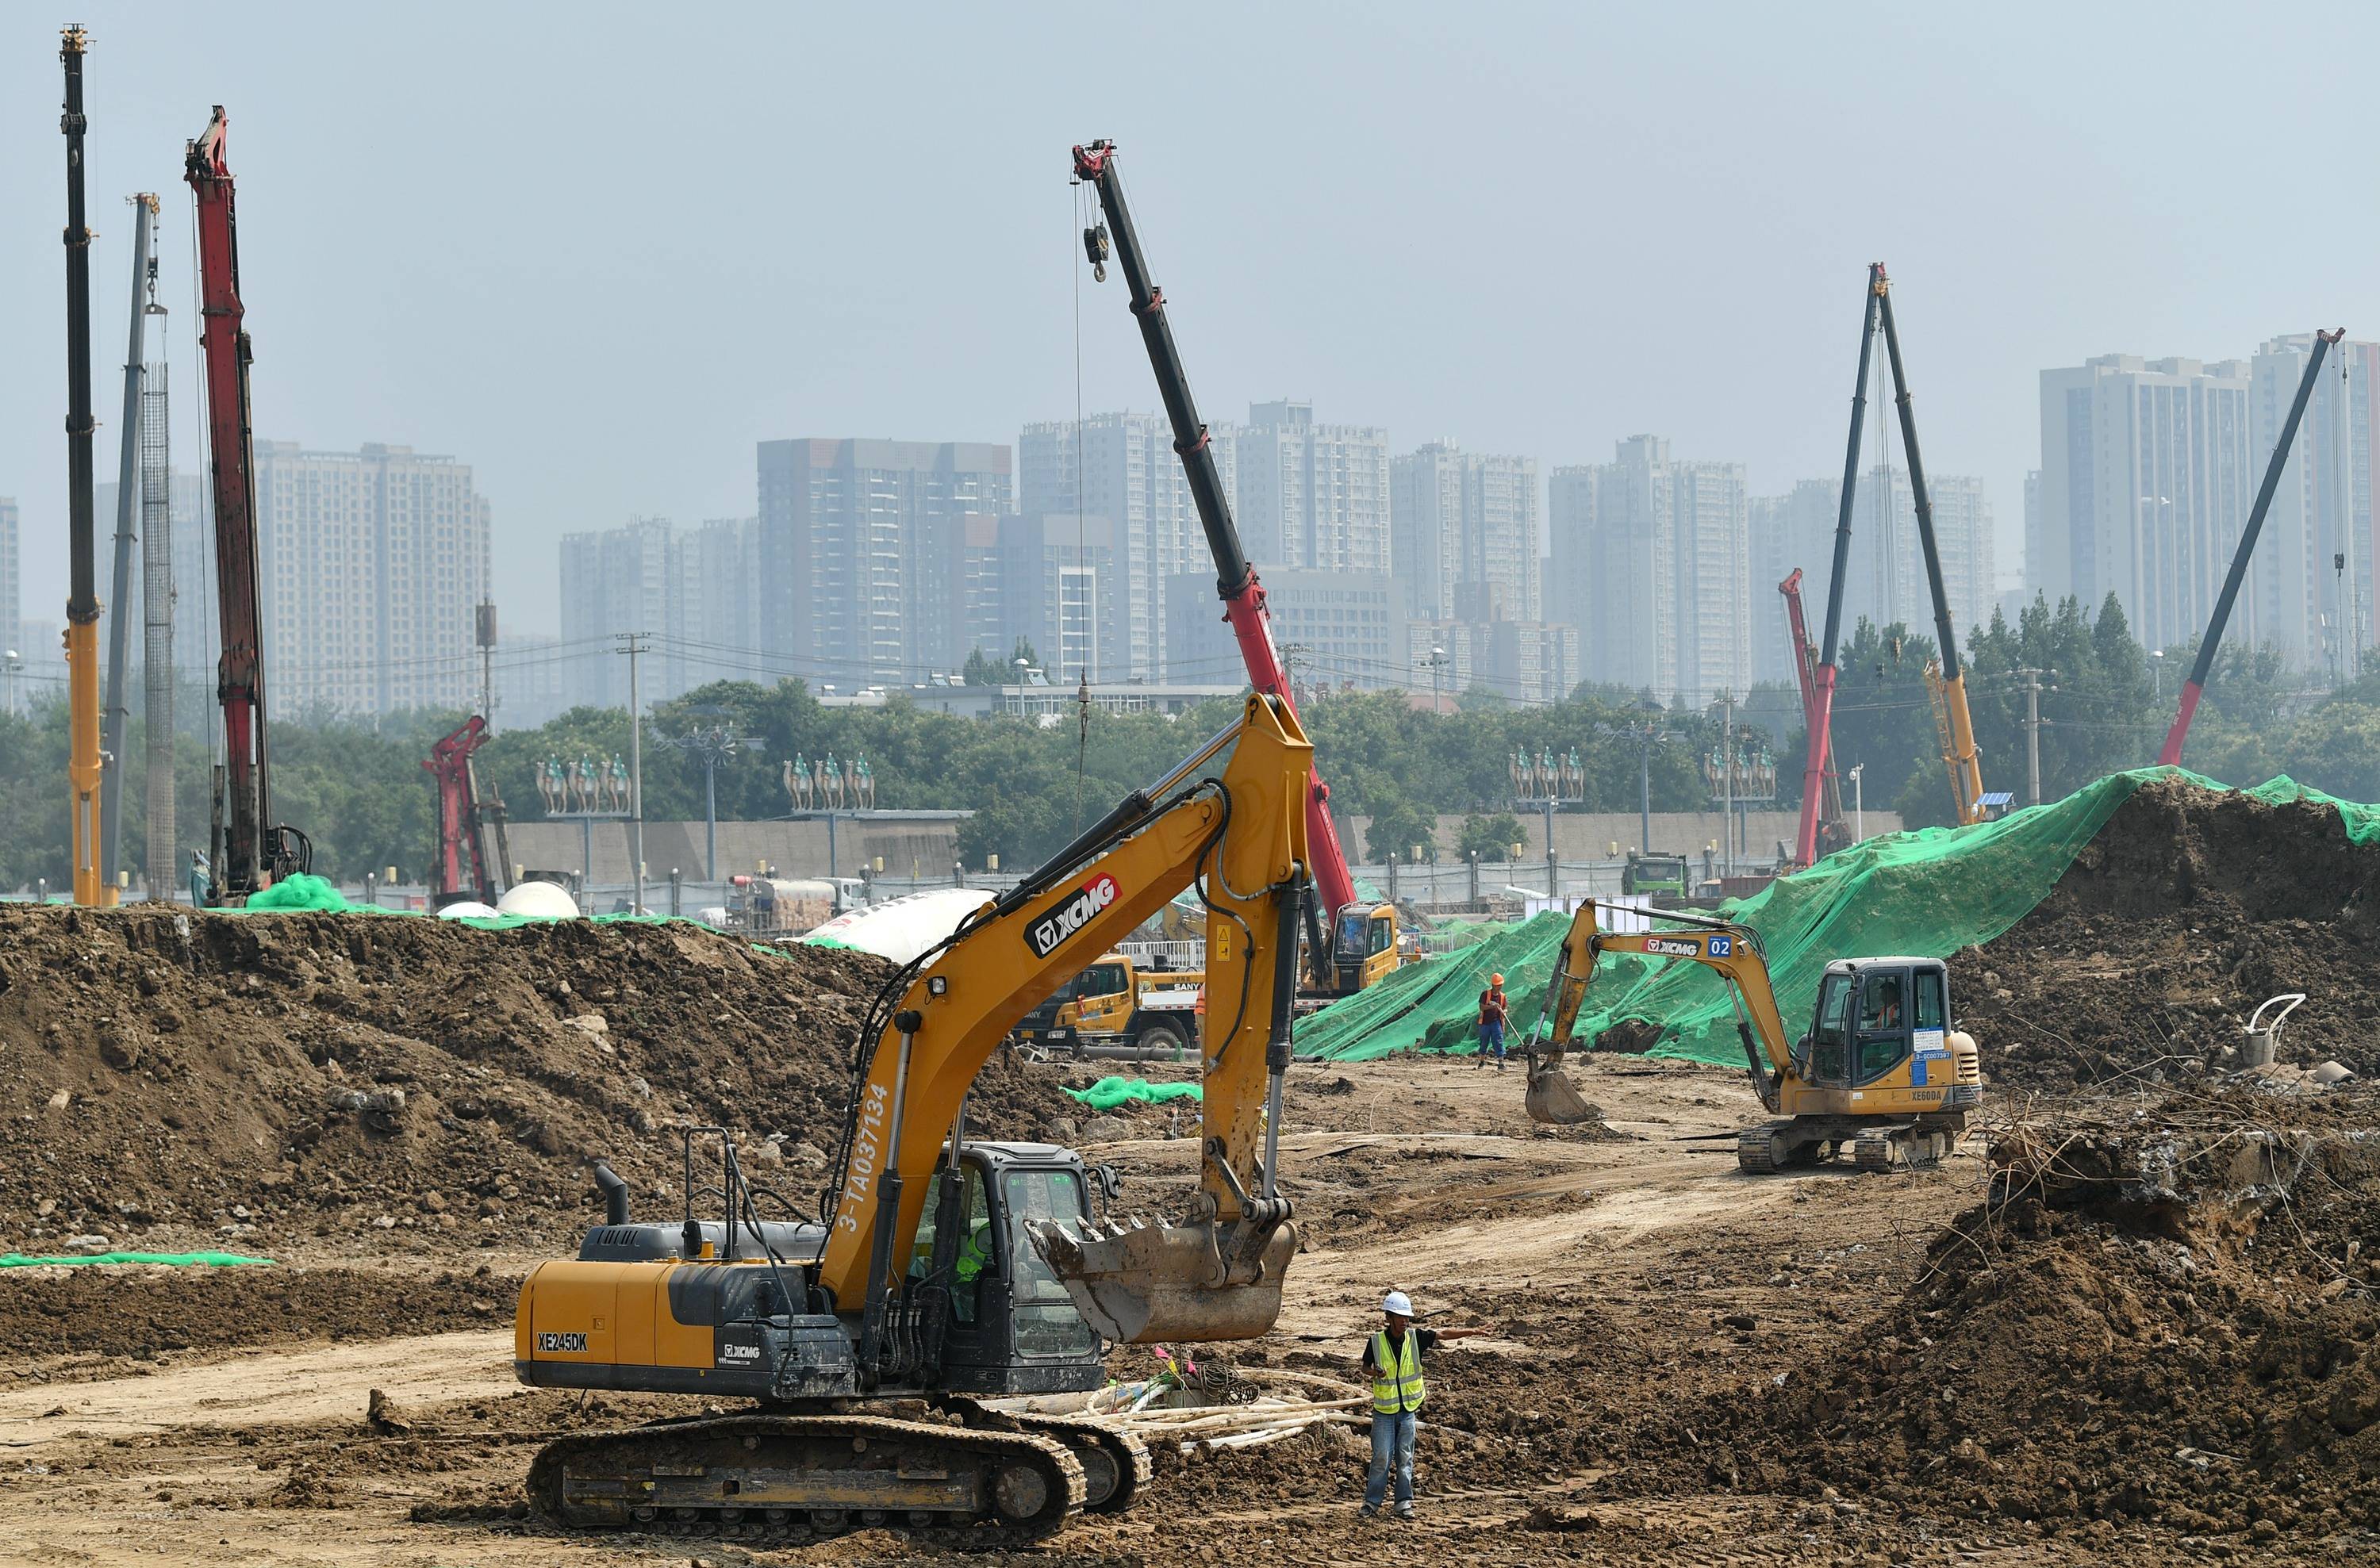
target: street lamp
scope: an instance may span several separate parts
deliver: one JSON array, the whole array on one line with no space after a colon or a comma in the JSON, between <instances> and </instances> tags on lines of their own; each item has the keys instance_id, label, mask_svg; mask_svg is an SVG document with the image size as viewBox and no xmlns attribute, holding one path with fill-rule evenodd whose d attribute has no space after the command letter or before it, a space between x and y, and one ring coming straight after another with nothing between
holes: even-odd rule
<instances>
[{"instance_id":1,"label":"street lamp","mask_svg":"<svg viewBox=\"0 0 2380 1568\"><path fill-rule=\"evenodd\" d=\"M1440 711L1439 686L1439 672L1446 663L1446 654L1443 646L1432 646L1428 657L1422 662L1430 669L1432 678L1432 711L1434 715Z\"/></svg>"},{"instance_id":2,"label":"street lamp","mask_svg":"<svg viewBox=\"0 0 2380 1568\"><path fill-rule=\"evenodd\" d=\"M2161 678L2163 662L2166 657L2162 649L2151 653L2153 681L2153 700L2161 704L2162 687Z\"/></svg>"},{"instance_id":3,"label":"street lamp","mask_svg":"<svg viewBox=\"0 0 2380 1568\"><path fill-rule=\"evenodd\" d=\"M1864 841L1864 795L1862 788L1864 763L1852 766L1848 772L1848 777L1854 788L1854 842Z\"/></svg>"},{"instance_id":4,"label":"street lamp","mask_svg":"<svg viewBox=\"0 0 2380 1568\"><path fill-rule=\"evenodd\" d=\"M712 716L714 721L706 727L698 727L683 737L657 737L657 744L693 753L701 760L706 775L706 881L717 882L715 845L716 810L715 776L720 763L754 742L734 734L720 718L728 712L724 707L704 705L687 706L687 713Z\"/></svg>"}]
</instances>

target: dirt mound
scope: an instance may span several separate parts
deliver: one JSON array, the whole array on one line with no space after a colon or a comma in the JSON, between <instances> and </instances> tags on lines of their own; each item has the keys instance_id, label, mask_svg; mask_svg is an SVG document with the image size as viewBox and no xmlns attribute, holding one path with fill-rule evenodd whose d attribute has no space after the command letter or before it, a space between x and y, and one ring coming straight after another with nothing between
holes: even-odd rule
<instances>
[{"instance_id":1,"label":"dirt mound","mask_svg":"<svg viewBox=\"0 0 2380 1568\"><path fill-rule=\"evenodd\" d=\"M2234 1064L2246 1020L2260 1002L2285 992L2308 994L2281 1035L2281 1060L2314 1063L2332 1057L2366 1077L2380 1074L2380 845L2352 845L2336 811L2306 802L2271 805L2249 796L2166 779L2138 789L2079 855L2046 900L1998 939L1951 959L1953 995L1963 1022L1982 1046L1988 1079L2018 1090L2060 1090L2131 1073L2150 1080Z\"/></svg>"},{"instance_id":2,"label":"dirt mound","mask_svg":"<svg viewBox=\"0 0 2380 1568\"><path fill-rule=\"evenodd\" d=\"M1702 1442L1722 1432L1730 1453L1710 1465L1771 1465L1908 1510L2033 1521L2080 1533L2137 1522L2258 1543L2380 1526L2380 1152L2367 1133L2377 1104L2369 1093L2277 1103L2238 1089L2219 1097L2180 1099L2130 1118L2029 1129L2001 1145L1992 1197L1937 1237L1920 1282L1840 1355L1760 1393L1700 1412Z\"/></svg>"},{"instance_id":3,"label":"dirt mound","mask_svg":"<svg viewBox=\"0 0 2380 1568\"><path fill-rule=\"evenodd\" d=\"M179 1351L242 1346L287 1338L371 1339L507 1324L520 1280L491 1271L390 1272L338 1268L136 1269L124 1266L38 1271L12 1279L0 1297L0 1358L15 1369L0 1374L49 1381L60 1369L52 1358L91 1355L150 1361ZM121 1366L106 1366L98 1375L119 1375ZM70 1365L67 1376L84 1375Z\"/></svg>"},{"instance_id":4,"label":"dirt mound","mask_svg":"<svg viewBox=\"0 0 2380 1568\"><path fill-rule=\"evenodd\" d=\"M844 1119L853 1042L868 997L892 971L880 959L847 951L797 947L777 954L686 923L559 923L489 933L442 921L355 914L215 914L146 909L107 912L18 906L0 911L0 1114L32 1156L0 1172L0 1237L42 1251L79 1233L146 1247L202 1242L254 1251L308 1234L414 1249L489 1240L560 1246L595 1212L585 1162L602 1153L629 1179L638 1210L669 1212L680 1199L679 1127L723 1124L743 1138L757 1179L809 1209ZM1071 1105L1046 1079L992 1064L970 1100L970 1124L987 1136L1036 1135Z\"/></svg>"}]
</instances>

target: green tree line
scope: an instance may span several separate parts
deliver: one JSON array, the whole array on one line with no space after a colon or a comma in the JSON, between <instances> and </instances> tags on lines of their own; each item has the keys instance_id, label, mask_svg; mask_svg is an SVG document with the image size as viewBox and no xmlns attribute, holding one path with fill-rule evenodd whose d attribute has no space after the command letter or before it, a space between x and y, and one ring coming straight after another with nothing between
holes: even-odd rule
<instances>
[{"instance_id":1,"label":"green tree line","mask_svg":"<svg viewBox=\"0 0 2380 1568\"><path fill-rule=\"evenodd\" d=\"M867 757L880 808L972 808L959 848L969 865L1036 863L1128 791L1149 782L1236 716L1237 704L1219 699L1179 716L1093 713L1087 724L953 717L894 696L881 708L826 707L799 681L714 683L654 707L646 722L645 801L650 820L699 819L704 802L702 762L659 742L719 723L750 742L717 768L722 820L782 817L791 806L781 778L784 760ZM1375 862L1390 850L1493 856L1516 838L1508 764L1514 752L1580 755L1586 811L1633 812L1643 790L1654 811L1700 810L1711 804L1701 760L1719 745L1722 709L1663 708L1638 694L1585 685L1564 703L1527 706L1469 692L1452 713L1430 714L1397 693L1328 693L1308 701L1304 716L1341 815L1371 819L1366 839L1349 848ZM1969 695L1987 788L2026 795L2025 675L2041 670L2039 762L2045 799L2155 756L2192 651L2143 649L2112 597L2096 611L2037 599L2011 622L1998 615L1967 638ZM422 711L370 720L285 718L273 729L274 814L314 838L318 871L349 882L393 864L407 881L422 876L434 844L434 790L421 761L463 714ZM2188 765L2228 782L2254 782L2282 772L2349 799L2380 800L2380 671L2329 693L2307 693L2270 650L2224 650L2191 736ZM1841 650L1834 744L1839 771L1863 765L1863 799L1920 826L1948 819L1950 799L1923 674L1935 645L1904 626L1859 622ZM24 716L0 714L0 887L64 887L69 874L64 705L44 700ZM536 780L547 757L626 756L631 742L625 710L577 708L535 730L500 730L480 754L516 821L543 814ZM1803 741L1797 694L1764 685L1732 707L1740 735L1766 739L1776 758L1779 806L1797 806ZM207 742L187 733L179 742L176 794L182 862L206 841L212 778ZM128 733L122 865L141 865L146 828L138 718ZM212 726L213 705L194 690L180 704L184 721ZM1439 815L1469 818L1457 832L1436 833Z\"/></svg>"}]
</instances>

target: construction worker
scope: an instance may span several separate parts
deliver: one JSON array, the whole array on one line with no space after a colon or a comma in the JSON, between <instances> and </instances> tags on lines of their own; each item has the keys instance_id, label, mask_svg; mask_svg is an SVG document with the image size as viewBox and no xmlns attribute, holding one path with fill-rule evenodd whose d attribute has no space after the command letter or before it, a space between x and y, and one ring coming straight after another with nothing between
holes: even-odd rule
<instances>
[{"instance_id":1,"label":"construction worker","mask_svg":"<svg viewBox=\"0 0 2380 1568\"><path fill-rule=\"evenodd\" d=\"M1360 1363L1371 1381L1373 1402L1371 1462L1360 1517L1377 1517L1387 1496L1393 1467L1395 1518L1410 1520L1415 1515L1413 1498L1414 1455L1419 1412L1425 1398L1423 1354L1441 1343L1483 1335L1487 1329L1424 1329L1414 1326L1412 1303L1404 1292L1391 1290L1382 1302L1383 1327L1368 1338Z\"/></svg>"},{"instance_id":2,"label":"construction worker","mask_svg":"<svg viewBox=\"0 0 2380 1568\"><path fill-rule=\"evenodd\" d=\"M1504 977L1499 972L1490 975L1489 987L1481 993L1478 1007L1479 1050L1475 1060L1475 1068L1484 1067L1492 1055L1498 1072L1505 1071L1505 1030L1510 1009L1503 989Z\"/></svg>"}]
</instances>

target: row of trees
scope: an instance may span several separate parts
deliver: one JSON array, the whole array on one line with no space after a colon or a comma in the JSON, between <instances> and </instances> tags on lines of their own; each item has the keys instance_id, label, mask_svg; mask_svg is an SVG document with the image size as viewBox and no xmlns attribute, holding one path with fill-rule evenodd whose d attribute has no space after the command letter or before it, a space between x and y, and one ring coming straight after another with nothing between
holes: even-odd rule
<instances>
[{"instance_id":1,"label":"row of trees","mask_svg":"<svg viewBox=\"0 0 2380 1568\"><path fill-rule=\"evenodd\" d=\"M972 808L959 842L968 863L1031 864L1236 717L1237 704L1220 699L1182 716L1094 714L1087 725L971 719L924 710L897 695L880 708L825 707L798 681L716 683L657 706L647 719L647 742L721 723L754 742L717 771L722 819L767 819L789 810L780 768L792 756L869 759L880 808ZM1580 754L1587 811L1634 811L1643 790L1654 811L1699 810L1711 803L1701 760L1719 745L1722 709L1663 708L1628 692L1585 686L1562 704L1521 706L1470 692L1451 714L1419 711L1401 693L1325 694L1304 709L1342 812L1371 822L1359 851L1374 861L1423 845L1439 853L1495 858L1517 839L1508 765L1514 753ZM2035 601L2011 623L1998 615L1968 638L1969 691L1987 787L2026 794L2025 670L2041 670L2040 771L2044 798L2054 798L2109 771L2153 761L2191 656L2185 648L2158 657L2139 645L2112 597L2094 615L2078 604ZM432 787L420 760L462 715L425 712L372 721L283 719L273 730L276 814L315 837L319 870L347 880L392 864L409 879L422 874L434 835ZM2319 695L2293 686L2273 653L2226 650L2192 733L2190 766L2223 779L2251 783L2281 772L2353 800L2380 800L2380 673ZM1918 826L1946 820L1950 803L1922 674L1935 645L1908 628L1860 622L1843 647L1835 737L1839 768L1863 766L1864 799ZM27 716L0 715L0 887L67 879L64 706L44 702ZM480 754L518 819L539 814L538 772L548 756L626 754L631 738L625 711L579 708L533 730L501 730ZM1798 805L1803 734L1796 694L1763 686L1732 706L1736 721L1765 732L1777 757L1779 805ZM204 844L212 778L200 729L213 705L194 687L180 706L194 730L181 742L176 790L181 841ZM702 763L690 754L649 743L644 752L648 818L699 819L704 803ZM138 866L145 833L138 720L126 745L125 865ZM1466 816L1458 834L1435 832L1440 814Z\"/></svg>"}]
</instances>

